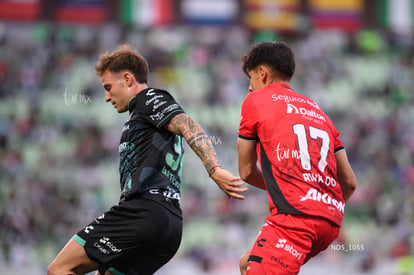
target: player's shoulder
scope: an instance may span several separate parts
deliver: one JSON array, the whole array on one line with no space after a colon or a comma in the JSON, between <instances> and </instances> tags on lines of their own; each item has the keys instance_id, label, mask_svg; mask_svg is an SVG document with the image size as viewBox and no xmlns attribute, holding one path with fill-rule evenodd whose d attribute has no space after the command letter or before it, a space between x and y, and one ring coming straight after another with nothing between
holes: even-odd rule
<instances>
[{"instance_id":1,"label":"player's shoulder","mask_svg":"<svg viewBox=\"0 0 414 275\"><path fill-rule=\"evenodd\" d=\"M167 96L172 97L172 96L167 90L156 88L147 88L141 92L139 93L143 96L148 98L152 98L156 97L159 98L165 96Z\"/></svg>"},{"instance_id":2,"label":"player's shoulder","mask_svg":"<svg viewBox=\"0 0 414 275\"><path fill-rule=\"evenodd\" d=\"M267 91L264 87L264 89L259 89L248 93L245 98L244 100L246 101L253 100L258 100L256 99L261 98L265 96L266 96Z\"/></svg>"},{"instance_id":3,"label":"player's shoulder","mask_svg":"<svg viewBox=\"0 0 414 275\"><path fill-rule=\"evenodd\" d=\"M175 104L175 100L171 94L167 91L162 89L152 88L147 88L138 94L140 105L149 106L153 107L157 106L159 107L167 103L171 104L173 101Z\"/></svg>"}]
</instances>

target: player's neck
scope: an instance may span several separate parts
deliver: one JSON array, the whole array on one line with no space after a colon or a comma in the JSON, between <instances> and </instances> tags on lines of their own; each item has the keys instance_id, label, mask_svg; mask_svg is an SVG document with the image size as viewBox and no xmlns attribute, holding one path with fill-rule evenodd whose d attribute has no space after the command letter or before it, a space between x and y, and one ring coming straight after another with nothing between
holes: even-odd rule
<instances>
[{"instance_id":1,"label":"player's neck","mask_svg":"<svg viewBox=\"0 0 414 275\"><path fill-rule=\"evenodd\" d=\"M135 95L139 93L148 88L147 84L145 83L137 83L137 85L135 89L136 93L135 91Z\"/></svg>"},{"instance_id":2,"label":"player's neck","mask_svg":"<svg viewBox=\"0 0 414 275\"><path fill-rule=\"evenodd\" d=\"M288 80L275 77L276 78L269 79L266 84L267 84L266 86L270 85L271 84L278 83L282 83L289 84L290 86L290 81Z\"/></svg>"}]
</instances>

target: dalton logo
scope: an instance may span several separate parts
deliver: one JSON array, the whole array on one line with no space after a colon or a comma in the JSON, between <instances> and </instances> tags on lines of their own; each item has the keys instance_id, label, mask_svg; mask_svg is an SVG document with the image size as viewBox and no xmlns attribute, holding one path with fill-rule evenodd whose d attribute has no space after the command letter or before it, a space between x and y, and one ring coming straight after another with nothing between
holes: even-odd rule
<instances>
[{"instance_id":1,"label":"dalton logo","mask_svg":"<svg viewBox=\"0 0 414 275\"><path fill-rule=\"evenodd\" d=\"M297 107L295 105L291 104L287 104L287 113L289 114L293 112L297 114L299 113L299 111Z\"/></svg>"},{"instance_id":2,"label":"dalton logo","mask_svg":"<svg viewBox=\"0 0 414 275\"><path fill-rule=\"evenodd\" d=\"M287 114L291 114L291 113L304 115L308 117L315 118L319 120L326 121L325 117L317 113L313 110L311 110L301 107L298 108L297 106L288 103L286 112Z\"/></svg>"},{"instance_id":3,"label":"dalton logo","mask_svg":"<svg viewBox=\"0 0 414 275\"><path fill-rule=\"evenodd\" d=\"M297 250L293 248L293 246L287 244L287 240L286 239L282 239L280 238L275 246L276 248L283 249L298 259L300 259L303 254L303 253L298 252Z\"/></svg>"}]
</instances>

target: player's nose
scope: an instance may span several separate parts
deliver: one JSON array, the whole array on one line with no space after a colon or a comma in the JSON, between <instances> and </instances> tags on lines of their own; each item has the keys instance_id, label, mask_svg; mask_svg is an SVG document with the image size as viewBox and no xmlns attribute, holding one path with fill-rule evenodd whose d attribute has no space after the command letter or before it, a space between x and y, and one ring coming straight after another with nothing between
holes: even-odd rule
<instances>
[{"instance_id":1,"label":"player's nose","mask_svg":"<svg viewBox=\"0 0 414 275\"><path fill-rule=\"evenodd\" d=\"M105 101L108 102L112 99L111 98L109 92L105 91Z\"/></svg>"}]
</instances>

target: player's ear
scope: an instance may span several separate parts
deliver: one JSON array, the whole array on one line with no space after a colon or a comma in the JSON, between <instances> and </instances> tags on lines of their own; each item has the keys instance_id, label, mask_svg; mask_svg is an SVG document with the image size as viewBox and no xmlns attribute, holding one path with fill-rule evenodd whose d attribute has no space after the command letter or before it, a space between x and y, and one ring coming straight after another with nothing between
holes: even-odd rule
<instances>
[{"instance_id":1,"label":"player's ear","mask_svg":"<svg viewBox=\"0 0 414 275\"><path fill-rule=\"evenodd\" d=\"M130 72L124 72L123 77L128 87L130 87L132 85L134 77Z\"/></svg>"},{"instance_id":2,"label":"player's ear","mask_svg":"<svg viewBox=\"0 0 414 275\"><path fill-rule=\"evenodd\" d=\"M267 80L269 75L269 72L266 66L262 65L260 65L259 68L260 78L263 83L266 83Z\"/></svg>"}]
</instances>

